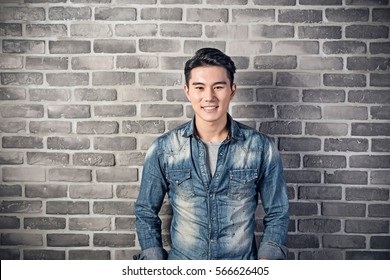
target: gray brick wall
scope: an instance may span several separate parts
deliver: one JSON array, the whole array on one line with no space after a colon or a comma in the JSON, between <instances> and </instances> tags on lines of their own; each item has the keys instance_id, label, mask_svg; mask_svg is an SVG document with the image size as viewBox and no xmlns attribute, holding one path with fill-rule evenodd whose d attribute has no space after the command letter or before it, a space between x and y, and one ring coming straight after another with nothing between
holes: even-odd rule
<instances>
[{"instance_id":1,"label":"gray brick wall","mask_svg":"<svg viewBox=\"0 0 390 280\"><path fill-rule=\"evenodd\" d=\"M388 0L193 0L2 0L0 6L0 197L0 259L128 259L140 249L135 232L134 202L137 196L145 152L156 137L189 119L193 113L183 93L183 64L199 47L218 47L233 57L238 66L237 81L239 91L229 110L235 118L273 137L282 154L291 204L291 215L289 243L291 259L390 259L390 159L390 50L389 35L390 9ZM170 206L165 202L162 213L165 246L169 244L169 228ZM258 236L261 237L263 212L259 206L257 222Z\"/></svg>"}]
</instances>

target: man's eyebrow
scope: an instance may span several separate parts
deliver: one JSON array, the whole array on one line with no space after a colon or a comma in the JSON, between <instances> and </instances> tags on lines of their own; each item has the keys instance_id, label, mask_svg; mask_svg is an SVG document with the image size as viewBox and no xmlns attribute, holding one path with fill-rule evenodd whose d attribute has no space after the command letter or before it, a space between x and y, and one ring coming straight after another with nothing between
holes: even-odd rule
<instances>
[{"instance_id":1,"label":"man's eyebrow","mask_svg":"<svg viewBox=\"0 0 390 280\"><path fill-rule=\"evenodd\" d=\"M225 81L219 81L214 83L213 84L213 85L222 84L227 84L227 82ZM192 82L192 85L205 85L205 83L199 82Z\"/></svg>"}]
</instances>

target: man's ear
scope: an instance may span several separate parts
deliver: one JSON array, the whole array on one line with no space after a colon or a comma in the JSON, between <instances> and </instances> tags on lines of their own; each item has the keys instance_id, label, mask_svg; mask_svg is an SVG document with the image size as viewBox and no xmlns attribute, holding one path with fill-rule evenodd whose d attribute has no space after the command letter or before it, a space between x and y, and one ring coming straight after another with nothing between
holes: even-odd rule
<instances>
[{"instance_id":1,"label":"man's ear","mask_svg":"<svg viewBox=\"0 0 390 280\"><path fill-rule=\"evenodd\" d=\"M234 95L235 96L237 88L235 83L233 83L232 86L231 98L229 99L233 99Z\"/></svg>"},{"instance_id":2,"label":"man's ear","mask_svg":"<svg viewBox=\"0 0 390 280\"><path fill-rule=\"evenodd\" d=\"M188 100L190 101L189 90L189 88L186 83L184 86L184 91Z\"/></svg>"}]
</instances>

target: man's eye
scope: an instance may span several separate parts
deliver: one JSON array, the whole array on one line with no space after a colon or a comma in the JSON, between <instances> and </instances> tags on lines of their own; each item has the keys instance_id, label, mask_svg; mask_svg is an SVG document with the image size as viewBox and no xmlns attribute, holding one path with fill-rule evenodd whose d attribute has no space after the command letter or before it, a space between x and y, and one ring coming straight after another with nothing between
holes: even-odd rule
<instances>
[{"instance_id":1,"label":"man's eye","mask_svg":"<svg viewBox=\"0 0 390 280\"><path fill-rule=\"evenodd\" d=\"M223 86L218 86L213 88L216 90L220 90L223 89Z\"/></svg>"},{"instance_id":2,"label":"man's eye","mask_svg":"<svg viewBox=\"0 0 390 280\"><path fill-rule=\"evenodd\" d=\"M196 90L203 90L203 87L195 87Z\"/></svg>"}]
</instances>

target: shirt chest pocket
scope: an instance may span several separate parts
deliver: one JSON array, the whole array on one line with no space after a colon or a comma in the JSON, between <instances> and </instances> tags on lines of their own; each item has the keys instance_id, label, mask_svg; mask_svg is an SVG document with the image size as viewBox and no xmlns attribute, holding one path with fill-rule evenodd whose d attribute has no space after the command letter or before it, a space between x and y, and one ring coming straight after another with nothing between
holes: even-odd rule
<instances>
[{"instance_id":1,"label":"shirt chest pocket","mask_svg":"<svg viewBox=\"0 0 390 280\"><path fill-rule=\"evenodd\" d=\"M241 170L231 170L229 173L229 182L228 197L237 200L241 200L246 198L255 196L257 193L257 188L255 183L257 179L258 175L256 169L243 169Z\"/></svg>"},{"instance_id":2,"label":"shirt chest pocket","mask_svg":"<svg viewBox=\"0 0 390 280\"><path fill-rule=\"evenodd\" d=\"M166 175L167 173L167 179L170 183L169 187L170 189L174 194L179 196L183 198L189 198L194 196L195 195L191 178L191 170L189 169L183 169L181 170L167 170Z\"/></svg>"}]
</instances>

